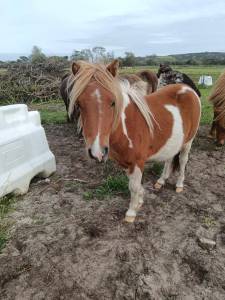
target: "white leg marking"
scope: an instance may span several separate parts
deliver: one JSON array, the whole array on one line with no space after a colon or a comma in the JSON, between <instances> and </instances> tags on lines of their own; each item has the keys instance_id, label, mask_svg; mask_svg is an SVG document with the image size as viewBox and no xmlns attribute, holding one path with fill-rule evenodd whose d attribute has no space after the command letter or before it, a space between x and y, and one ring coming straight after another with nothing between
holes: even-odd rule
<instances>
[{"instance_id":1,"label":"white leg marking","mask_svg":"<svg viewBox=\"0 0 225 300\"><path fill-rule=\"evenodd\" d=\"M179 157L180 169L179 174L176 185L177 188L183 188L183 184L185 176L184 177L185 169L188 160L188 156L191 148L192 142L194 140L191 140L187 143L186 143L180 153Z\"/></svg>"},{"instance_id":2,"label":"white leg marking","mask_svg":"<svg viewBox=\"0 0 225 300\"><path fill-rule=\"evenodd\" d=\"M126 217L132 217L134 221L134 219L138 210L141 206L143 202L144 189L143 188L141 184L142 174L142 173L139 167L135 166L133 173L129 175L129 188L131 195L131 199L128 211L126 213Z\"/></svg>"},{"instance_id":3,"label":"white leg marking","mask_svg":"<svg viewBox=\"0 0 225 300\"><path fill-rule=\"evenodd\" d=\"M160 178L157 181L157 183L161 184L159 185L164 185L166 180L168 179L172 171L172 160L174 159L171 159L165 162L163 171Z\"/></svg>"},{"instance_id":4,"label":"white leg marking","mask_svg":"<svg viewBox=\"0 0 225 300\"><path fill-rule=\"evenodd\" d=\"M121 115L122 126L124 135L127 137L129 144L129 148L133 148L133 144L130 138L129 138L126 126L125 119L126 121L126 116L125 111L127 107L130 103L129 96L127 94L123 93L123 107Z\"/></svg>"},{"instance_id":5,"label":"white leg marking","mask_svg":"<svg viewBox=\"0 0 225 300\"><path fill-rule=\"evenodd\" d=\"M175 106L171 105L165 105L165 108L172 114L173 118L173 124L172 133L170 137L167 141L165 145L155 154L149 159L153 160L166 161L170 159L179 152L182 146L183 142L184 135L183 128L183 123L179 109Z\"/></svg>"}]
</instances>

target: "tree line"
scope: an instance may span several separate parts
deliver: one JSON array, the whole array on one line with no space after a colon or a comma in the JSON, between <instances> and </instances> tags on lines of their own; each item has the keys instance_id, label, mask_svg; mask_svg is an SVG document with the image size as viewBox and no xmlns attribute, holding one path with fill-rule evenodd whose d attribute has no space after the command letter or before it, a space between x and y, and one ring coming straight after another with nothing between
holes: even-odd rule
<instances>
[{"instance_id":1,"label":"tree line","mask_svg":"<svg viewBox=\"0 0 225 300\"><path fill-rule=\"evenodd\" d=\"M127 67L142 66L147 66L158 65L161 63L166 63L172 65L225 65L225 53L221 52L212 52L194 53L173 55L163 56L159 56L154 54L143 56L137 56L132 52L125 52L123 57L116 57L120 60L121 66ZM32 51L30 56L21 56L16 62L21 62L42 63L46 61L55 62L82 60L93 62L107 63L113 60L115 56L113 51L107 51L104 47L100 46L96 46L90 49L74 50L70 56L53 56L49 57L45 55L41 49L37 46L33 46Z\"/></svg>"}]
</instances>

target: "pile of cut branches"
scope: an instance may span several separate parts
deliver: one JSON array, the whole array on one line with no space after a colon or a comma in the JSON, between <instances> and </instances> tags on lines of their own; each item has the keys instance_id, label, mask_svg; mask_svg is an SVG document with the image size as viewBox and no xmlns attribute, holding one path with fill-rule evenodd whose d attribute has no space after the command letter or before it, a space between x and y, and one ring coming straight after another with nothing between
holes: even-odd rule
<instances>
[{"instance_id":1,"label":"pile of cut branches","mask_svg":"<svg viewBox=\"0 0 225 300\"><path fill-rule=\"evenodd\" d=\"M66 72L69 67L69 61L62 61L60 62L45 62L36 64L15 62L0 64L0 103L25 103L37 101L44 102L42 101L54 100L59 98L59 87L61 78Z\"/></svg>"}]
</instances>

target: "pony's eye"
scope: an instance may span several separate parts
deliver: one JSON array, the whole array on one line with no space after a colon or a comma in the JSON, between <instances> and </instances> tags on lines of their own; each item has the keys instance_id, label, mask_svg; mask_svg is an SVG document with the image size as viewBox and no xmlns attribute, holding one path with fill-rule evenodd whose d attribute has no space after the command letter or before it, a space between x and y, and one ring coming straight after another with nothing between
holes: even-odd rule
<instances>
[{"instance_id":1,"label":"pony's eye","mask_svg":"<svg viewBox=\"0 0 225 300\"><path fill-rule=\"evenodd\" d=\"M115 102L114 100L111 104L111 107L114 107L115 106Z\"/></svg>"}]
</instances>

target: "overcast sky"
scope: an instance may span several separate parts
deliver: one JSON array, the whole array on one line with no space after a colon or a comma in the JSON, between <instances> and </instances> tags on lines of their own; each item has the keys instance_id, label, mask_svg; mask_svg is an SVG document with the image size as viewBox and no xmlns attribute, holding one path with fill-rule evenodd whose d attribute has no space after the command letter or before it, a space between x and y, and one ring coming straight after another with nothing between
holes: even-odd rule
<instances>
[{"instance_id":1,"label":"overcast sky","mask_svg":"<svg viewBox=\"0 0 225 300\"><path fill-rule=\"evenodd\" d=\"M108 50L113 50L116 56L121 55L126 51L133 51L136 55L159 54L167 54L208 51L225 51L225 0L190 0L186 1L176 0L78 0L0 0L0 53L8 53L29 54L33 45L38 45L47 54L59 54L70 55L74 49L90 48L94 46L103 46Z\"/></svg>"}]
</instances>

